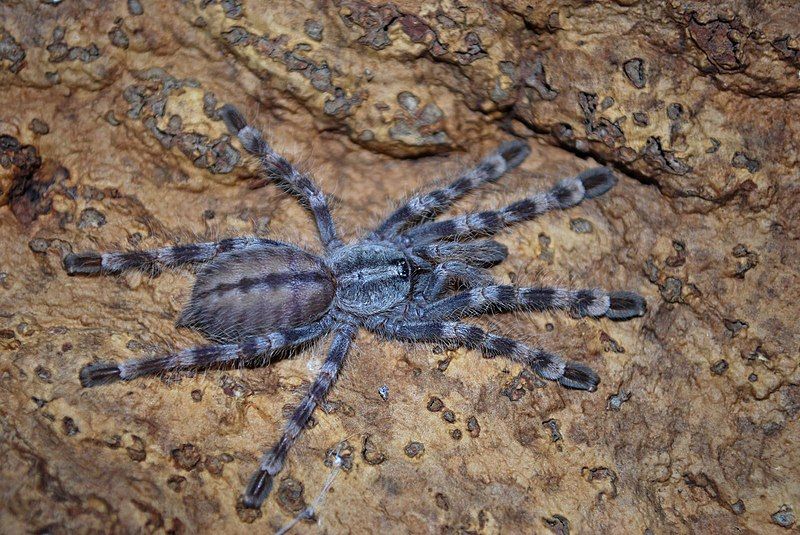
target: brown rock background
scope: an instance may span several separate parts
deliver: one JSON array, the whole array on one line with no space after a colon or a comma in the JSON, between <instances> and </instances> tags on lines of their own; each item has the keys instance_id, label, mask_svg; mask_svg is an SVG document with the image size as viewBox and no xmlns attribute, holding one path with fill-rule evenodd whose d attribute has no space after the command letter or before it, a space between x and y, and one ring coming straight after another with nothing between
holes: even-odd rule
<instances>
[{"instance_id":1,"label":"brown rock background","mask_svg":"<svg viewBox=\"0 0 800 535\"><path fill-rule=\"evenodd\" d=\"M800 7L793 1L707 1L371 2L360 0L313 1L55 2L0 2L0 466L0 524L3 532L273 532L317 496L329 472L325 453L344 442L349 468L336 477L314 523L300 523L297 532L534 533L785 533L796 529L800 497L799 247ZM562 213L549 214L503 236L513 255L494 271L498 279L635 289L647 297L648 315L626 323L569 319L564 316L517 316L504 326L529 339L593 365L603 379L596 394L576 393L536 379L517 365L468 352L380 343L363 333L340 382L293 452L275 490L258 516L237 508L237 499L260 454L280 433L284 409L297 399L324 347L263 369L183 373L88 390L78 384L78 370L94 357L120 360L201 342L201 338L172 326L193 281L187 272L99 279L67 278L60 261L68 251L143 248L243 234L270 235L317 247L312 222L294 201L257 178L215 115L223 102L235 103L335 195L338 224L349 239L378 220L392 202L437 177L449 177L511 135L530 138L534 153L520 170L458 208L496 205L600 162L615 166L622 181L608 196Z\"/></svg>"}]
</instances>

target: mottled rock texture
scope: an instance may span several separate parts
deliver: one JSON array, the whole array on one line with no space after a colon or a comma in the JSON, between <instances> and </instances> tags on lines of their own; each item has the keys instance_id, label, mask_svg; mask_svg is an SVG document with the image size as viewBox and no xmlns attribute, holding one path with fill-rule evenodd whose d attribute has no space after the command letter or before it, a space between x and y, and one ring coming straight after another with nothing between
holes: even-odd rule
<instances>
[{"instance_id":1,"label":"mottled rock texture","mask_svg":"<svg viewBox=\"0 0 800 535\"><path fill-rule=\"evenodd\" d=\"M800 290L800 4L792 0L536 2L310 0L230 1L25 2L0 2L0 465L0 524L3 532L263 532L277 529L315 498L331 468L329 450L346 441L347 461L313 523L302 522L298 533L789 533L800 508L800 329L798 325ZM648 315L632 322L577 320L561 315L512 317L497 326L592 365L603 379L595 394L568 391L540 381L516 365L466 352L380 343L364 333L326 407L293 451L274 491L259 514L237 508L237 499L258 457L280 432L285 407L297 400L325 346L266 368L176 374L87 390L79 387L78 370L94 358L119 360L202 342L199 336L173 326L193 280L187 272L93 279L67 278L60 261L68 251L143 248L243 234L274 236L317 247L312 222L296 202L257 176L216 115L226 101L238 105L282 148L313 171L337 202L335 215L348 239L379 218L394 199L456 171L511 135L529 138L534 154L501 184L458 207L496 205L600 162L616 167L621 183L605 197L524 225L502 237L513 255L494 272L500 281L540 281L636 290L648 298Z\"/></svg>"}]
</instances>

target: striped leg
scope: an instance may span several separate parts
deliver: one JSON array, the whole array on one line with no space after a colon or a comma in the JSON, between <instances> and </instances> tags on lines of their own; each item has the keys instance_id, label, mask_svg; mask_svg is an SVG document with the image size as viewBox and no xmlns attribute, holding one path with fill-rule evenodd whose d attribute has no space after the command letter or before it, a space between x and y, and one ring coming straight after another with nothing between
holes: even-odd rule
<instances>
[{"instance_id":1,"label":"striped leg","mask_svg":"<svg viewBox=\"0 0 800 535\"><path fill-rule=\"evenodd\" d=\"M426 244L412 249L412 254L430 262L439 263L450 261L461 261L471 266L482 267L491 267L504 261L508 255L508 250L504 245L492 240L477 240L470 242L440 242Z\"/></svg>"},{"instance_id":2,"label":"striped leg","mask_svg":"<svg viewBox=\"0 0 800 535\"><path fill-rule=\"evenodd\" d=\"M275 178L299 198L304 205L309 208L315 219L323 245L328 249L337 248L343 244L338 237L328 203L325 195L308 175L300 172L283 157L276 153L264 139L261 133L253 127L248 125L240 112L234 106L226 105L220 109L220 114L231 134L237 136L245 150L257 158L268 175Z\"/></svg>"},{"instance_id":3,"label":"striped leg","mask_svg":"<svg viewBox=\"0 0 800 535\"><path fill-rule=\"evenodd\" d=\"M276 242L250 237L225 239L218 242L214 242L180 245L144 251L95 253L96 252L71 253L65 256L63 263L68 275L84 275L117 274L130 270L138 270L149 273L155 274L160 271L160 266L172 268L188 264L208 262L218 254L230 251L246 249L256 245Z\"/></svg>"},{"instance_id":4,"label":"striped leg","mask_svg":"<svg viewBox=\"0 0 800 535\"><path fill-rule=\"evenodd\" d=\"M505 173L517 167L530 153L530 149L527 144L521 141L511 141L502 144L496 151L485 158L474 168L466 172L447 187L413 197L405 204L390 215L375 231L375 235L381 239L392 238L405 227L422 220L431 218L447 209L463 196L487 183L494 182Z\"/></svg>"},{"instance_id":5,"label":"striped leg","mask_svg":"<svg viewBox=\"0 0 800 535\"><path fill-rule=\"evenodd\" d=\"M329 330L330 323L327 319L303 327L276 331L267 335L248 338L239 343L202 346L183 350L163 356L125 361L119 364L98 362L86 365L80 372L80 380L83 387L91 387L120 380L127 381L140 376L173 370L208 367L214 364L225 363L241 359L252 360L258 357L265 357L274 352L314 340Z\"/></svg>"},{"instance_id":6,"label":"striped leg","mask_svg":"<svg viewBox=\"0 0 800 535\"><path fill-rule=\"evenodd\" d=\"M477 286L486 286L494 282L491 276L484 269L473 267L463 262L457 261L450 261L437 265L432 273L428 275L427 280L421 282L421 290L423 298L427 301L432 301L439 298L454 282L459 282L468 288L473 288Z\"/></svg>"},{"instance_id":7,"label":"striped leg","mask_svg":"<svg viewBox=\"0 0 800 535\"><path fill-rule=\"evenodd\" d=\"M517 287L506 285L494 285L477 288L448 297L432 303L423 309L420 317L442 319L457 319L469 316L477 316L491 312L569 310L580 316L600 317L605 316L611 319L624 320L643 315L646 309L646 303L640 295L628 291L608 292L597 289L572 290L546 287Z\"/></svg>"},{"instance_id":8,"label":"striped leg","mask_svg":"<svg viewBox=\"0 0 800 535\"><path fill-rule=\"evenodd\" d=\"M602 167L581 172L577 177L563 180L548 192L539 193L496 211L487 211L465 215L442 221L426 223L406 231L402 236L408 243L421 244L442 240L461 240L481 236L493 235L511 225L533 219L539 215L554 209L564 209L577 205L585 199L590 199L606 193L616 182L616 178L609 169Z\"/></svg>"},{"instance_id":9,"label":"striped leg","mask_svg":"<svg viewBox=\"0 0 800 535\"><path fill-rule=\"evenodd\" d=\"M356 332L355 328L349 325L343 325L338 327L327 357L318 375L306 395L294 411L290 419L287 423L282 436L272 449L262 459L259 468L252 477L244 493L243 502L246 507L253 508L259 508L268 495L272 487L274 478L282 469L287 453L307 424L315 409L323 400L333 385L337 378Z\"/></svg>"},{"instance_id":10,"label":"striped leg","mask_svg":"<svg viewBox=\"0 0 800 535\"><path fill-rule=\"evenodd\" d=\"M595 372L588 367L579 363L564 360L560 357L538 348L533 348L512 339L488 333L476 326L468 324L455 322L408 322L401 320L376 318L368 321L367 328L388 338L414 342L447 342L470 348L479 349L488 356L504 356L528 366L545 379L556 381L565 387L583 390L594 391L599 383L599 378Z\"/></svg>"}]
</instances>

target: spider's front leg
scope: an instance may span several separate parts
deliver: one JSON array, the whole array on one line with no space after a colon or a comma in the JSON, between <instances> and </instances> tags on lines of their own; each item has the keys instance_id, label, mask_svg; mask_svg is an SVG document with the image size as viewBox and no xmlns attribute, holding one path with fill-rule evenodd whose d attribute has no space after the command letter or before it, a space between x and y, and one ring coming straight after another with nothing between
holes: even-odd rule
<instances>
[{"instance_id":1,"label":"spider's front leg","mask_svg":"<svg viewBox=\"0 0 800 535\"><path fill-rule=\"evenodd\" d=\"M278 351L312 341L327 332L330 327L330 320L324 319L318 322L292 329L279 330L266 335L248 338L239 343L200 346L183 350L163 356L128 360L118 364L102 362L88 364L80 372L81 386L90 387L121 380L127 381L140 376L175 370L201 368L242 359L251 361L256 358L264 358Z\"/></svg>"},{"instance_id":2,"label":"spider's front leg","mask_svg":"<svg viewBox=\"0 0 800 535\"><path fill-rule=\"evenodd\" d=\"M591 368L579 363L565 360L558 356L538 348L534 348L509 338L488 333L479 327L464 323L439 321L409 322L403 318L371 318L365 326L372 331L391 339L415 342L449 343L473 349L478 349L490 356L504 356L528 366L545 379L556 381L563 386L575 389L594 391L599 383L599 377Z\"/></svg>"},{"instance_id":3,"label":"spider's front leg","mask_svg":"<svg viewBox=\"0 0 800 535\"><path fill-rule=\"evenodd\" d=\"M68 275L84 275L117 274L131 270L137 270L153 274L157 274L162 266L172 268L180 267L184 265L208 262L221 253L245 249L262 243L267 240L243 237L238 238L225 239L218 242L212 242L180 245L144 251L114 252L99 253L93 252L71 253L64 257L63 264Z\"/></svg>"},{"instance_id":4,"label":"spider's front leg","mask_svg":"<svg viewBox=\"0 0 800 535\"><path fill-rule=\"evenodd\" d=\"M388 239L393 237L404 228L433 217L449 208L458 200L474 190L486 184L494 182L504 174L520 165L530 153L530 147L523 141L515 140L501 144L496 151L485 158L474 168L468 171L446 187L413 197L389 216L374 232L374 236L383 239Z\"/></svg>"},{"instance_id":5,"label":"spider's front leg","mask_svg":"<svg viewBox=\"0 0 800 535\"><path fill-rule=\"evenodd\" d=\"M499 210L475 213L459 216L451 219L426 223L410 229L400 236L405 241L415 244L423 244L443 240L464 240L480 236L488 236L493 235L514 224L530 220L548 211L555 209L565 209L576 205L586 199L594 198L605 193L613 187L616 182L616 178L609 168L600 167L582 172L575 177L562 180L549 191L535 194L528 198L518 201Z\"/></svg>"},{"instance_id":6,"label":"spider's front leg","mask_svg":"<svg viewBox=\"0 0 800 535\"><path fill-rule=\"evenodd\" d=\"M260 131L252 126L248 125L242 114L232 105L226 104L220 110L220 114L228 129L231 134L237 136L245 150L257 158L262 166L269 176L278 180L300 199L302 203L311 211L316 221L321 240L326 249L333 249L341 246L342 242L338 236L328 203L325 195L310 176L297 170L289 161L274 151L270 145L265 141Z\"/></svg>"},{"instance_id":7,"label":"spider's front leg","mask_svg":"<svg viewBox=\"0 0 800 535\"><path fill-rule=\"evenodd\" d=\"M275 476L282 470L287 453L308 423L314 410L324 399L336 380L358 329L350 325L340 324L335 328L335 335L327 356L315 380L287 423L282 436L272 449L262 458L259 469L252 477L244 493L243 502L246 507L259 508L267 497L272 487Z\"/></svg>"},{"instance_id":8,"label":"spider's front leg","mask_svg":"<svg viewBox=\"0 0 800 535\"><path fill-rule=\"evenodd\" d=\"M608 292L597 289L570 290L561 288L541 287L518 287L507 285L492 285L472 289L442 299L432 303L422 309L420 317L442 319L458 319L469 316L477 316L490 312L530 311L537 312L552 310L568 310L579 316L602 317L618 320L624 320L644 315L646 308L646 302L641 296L633 292L625 291Z\"/></svg>"}]
</instances>

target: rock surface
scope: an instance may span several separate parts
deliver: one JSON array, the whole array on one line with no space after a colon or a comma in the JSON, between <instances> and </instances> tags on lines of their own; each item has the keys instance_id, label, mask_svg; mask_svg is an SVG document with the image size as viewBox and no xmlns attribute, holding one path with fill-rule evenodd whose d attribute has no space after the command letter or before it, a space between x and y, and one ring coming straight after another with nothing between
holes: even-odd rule
<instances>
[{"instance_id":1,"label":"rock surface","mask_svg":"<svg viewBox=\"0 0 800 535\"><path fill-rule=\"evenodd\" d=\"M237 1L144 2L128 0L97 11L94 1L0 3L0 458L0 524L6 532L274 532L315 499L331 469L330 452L338 447L346 461L317 514L320 528L305 520L297 532L532 533L785 533L795 529L800 499L800 328L800 144L800 4L790 0L707 2L662 0L502 2ZM297 446L262 512L245 511L236 502L256 460L280 432L285 407L296 401L321 358L324 346L266 368L182 373L82 390L77 371L94 357L120 360L202 342L200 336L172 325L191 288L191 273L94 279L67 278L60 261L68 251L130 249L248 234L282 238L317 248L313 224L294 201L258 177L216 115L226 101L237 105L334 194L340 229L351 239L383 215L392 201L440 176L449 177L511 135L530 138L534 154L499 185L458 207L494 206L601 162L615 167L622 180L612 192L596 201L522 225L502 238L513 254L494 274L502 281L532 281L636 290L648 298L647 316L630 322L575 320L561 315L517 316L499 326L593 366L603 379L595 394L568 391L536 378L515 364L462 351L381 343L363 333L342 378Z\"/></svg>"}]
</instances>

